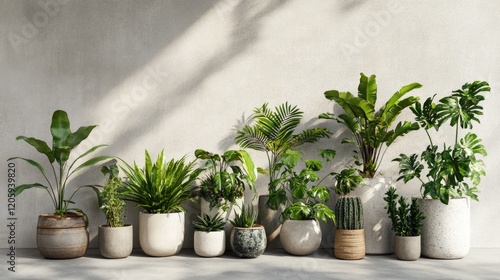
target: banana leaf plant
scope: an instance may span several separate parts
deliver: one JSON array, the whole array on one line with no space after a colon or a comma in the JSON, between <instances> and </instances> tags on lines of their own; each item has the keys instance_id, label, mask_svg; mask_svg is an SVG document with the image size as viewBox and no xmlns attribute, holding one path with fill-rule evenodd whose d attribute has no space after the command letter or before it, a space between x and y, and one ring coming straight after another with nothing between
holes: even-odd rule
<instances>
[{"instance_id":1,"label":"banana leaf plant","mask_svg":"<svg viewBox=\"0 0 500 280\"><path fill-rule=\"evenodd\" d=\"M407 155L403 154L393 160L399 162L399 180L406 182L416 178L421 182L421 193L423 197L430 197L434 199L440 199L444 204L448 204L450 198L467 196L474 200L478 200L477 194L481 176L485 176L485 164L478 156L486 156L487 152L481 140L475 133L469 132L459 139L461 130L468 130L473 128L473 122L480 122L478 116L483 115L483 107L479 105L485 99L483 93L491 91L488 83L484 81L476 81L472 83L467 83L450 95L440 99L437 104L433 101L435 97L429 97L423 104L417 103L411 108L421 128L425 130L430 143L426 149L420 154L420 159L425 162L428 170L426 182L422 177L424 166L418 159L418 154ZM447 121L455 130L453 145L444 143L441 150L431 136L429 130L434 129L438 131Z\"/></svg>"},{"instance_id":2,"label":"banana leaf plant","mask_svg":"<svg viewBox=\"0 0 500 280\"><path fill-rule=\"evenodd\" d=\"M231 204L236 205L236 199L243 197L247 185L256 194L254 183L256 179L255 166L249 154L243 150L231 150L225 151L222 155L211 153L202 149L196 149L195 154L197 159L205 160L203 175L200 179L201 183L198 192L200 197L204 198L209 203L210 209L218 207L224 211L228 209Z\"/></svg>"},{"instance_id":3,"label":"banana leaf plant","mask_svg":"<svg viewBox=\"0 0 500 280\"><path fill-rule=\"evenodd\" d=\"M75 194L80 190L87 187L93 189L99 197L99 190L97 185L84 185L76 188L68 198L66 195L67 188L72 179L77 172L97 164L112 157L106 156L97 156L80 163L85 157L107 145L98 145L91 148L72 161L70 161L71 152L84 140L88 137L96 125L87 126L83 126L73 133L70 128L70 122L67 113L61 110L58 110L53 113L50 130L52 135L52 148L44 141L33 137L19 136L15 139L24 141L33 147L40 153L45 155L50 165L51 172L47 173L42 165L35 160L19 157L12 157L7 160L21 159L37 169L45 179L45 183L35 183L19 185L15 189L15 196L19 195L25 190L33 188L44 189L49 195L55 209L55 214L63 215L69 211L73 211L82 212L80 208L70 208L70 204L74 203L72 200Z\"/></svg>"},{"instance_id":4,"label":"banana leaf plant","mask_svg":"<svg viewBox=\"0 0 500 280\"><path fill-rule=\"evenodd\" d=\"M269 175L269 191L272 192L276 188L271 183L276 179L280 170L275 167L280 156L288 150L293 149L306 143L313 143L319 140L330 136L331 132L324 128L314 128L306 129L297 134L295 132L301 121L303 113L297 106L293 106L287 103L282 104L274 109L274 111L269 108L267 102L258 108L255 108L251 117L254 122L252 125L247 125L242 129L237 132L236 143L242 147L264 152L266 153L269 169L258 168L258 173Z\"/></svg>"},{"instance_id":5,"label":"banana leaf plant","mask_svg":"<svg viewBox=\"0 0 500 280\"><path fill-rule=\"evenodd\" d=\"M391 96L391 97L383 106L376 110L377 92L378 89L375 74L369 77L361 73L360 82L358 88L358 95L356 96L349 92L341 92L337 90L329 90L324 93L326 99L335 101L345 112L340 114L324 113L319 116L320 119L332 119L343 125L352 132L353 138L342 139L342 143L354 143L358 149L354 151L355 164L363 167L360 171L361 175L366 178L373 178L377 172L386 150L397 138L419 128L418 123L406 121L397 123L393 129L393 124L402 111L407 108L418 102L419 98L411 96L403 98L404 95L413 90L421 87L422 85L418 83L412 83L405 86Z\"/></svg>"}]
</instances>

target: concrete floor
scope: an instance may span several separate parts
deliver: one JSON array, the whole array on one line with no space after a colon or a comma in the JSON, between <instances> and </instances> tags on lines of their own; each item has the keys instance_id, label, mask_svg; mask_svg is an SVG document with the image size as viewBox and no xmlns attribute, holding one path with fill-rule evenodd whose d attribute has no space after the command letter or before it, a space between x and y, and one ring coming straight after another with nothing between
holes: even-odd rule
<instances>
[{"instance_id":1,"label":"concrete floor","mask_svg":"<svg viewBox=\"0 0 500 280\"><path fill-rule=\"evenodd\" d=\"M334 258L332 249L320 249L313 255L302 257L292 256L279 249L274 249L265 253L256 259L241 259L229 253L219 258L202 258L195 255L192 249L184 249L176 256L160 258L148 257L139 249L134 251L128 258L112 260L101 258L97 249L89 249L84 257L70 260L50 260L42 258L36 249L17 249L16 273L7 271L8 265L4 260L0 265L0 279L123 279L145 280L150 279L262 279L417 279L500 279L500 248L492 249L473 248L467 257L459 260L437 260L422 258L413 262L397 261L393 255L379 256L371 255L360 261L344 261ZM7 250L1 248L0 253L5 258Z\"/></svg>"}]
</instances>

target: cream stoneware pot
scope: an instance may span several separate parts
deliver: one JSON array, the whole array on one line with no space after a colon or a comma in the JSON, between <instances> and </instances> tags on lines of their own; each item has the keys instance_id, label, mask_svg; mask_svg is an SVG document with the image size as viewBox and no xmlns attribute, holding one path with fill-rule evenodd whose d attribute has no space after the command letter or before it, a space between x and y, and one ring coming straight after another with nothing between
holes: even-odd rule
<instances>
[{"instance_id":1,"label":"cream stoneware pot","mask_svg":"<svg viewBox=\"0 0 500 280\"><path fill-rule=\"evenodd\" d=\"M322 234L320 226L317 220L285 220L281 228L280 236L280 240L283 247L288 253L295 255L308 255L315 252L320 246L322 238Z\"/></svg>"},{"instance_id":2,"label":"cream stoneware pot","mask_svg":"<svg viewBox=\"0 0 500 280\"><path fill-rule=\"evenodd\" d=\"M159 257L176 255L183 246L184 238L184 227L185 215L183 212L160 214L151 214L143 212L139 212L139 239L141 248L147 255Z\"/></svg>"}]
</instances>

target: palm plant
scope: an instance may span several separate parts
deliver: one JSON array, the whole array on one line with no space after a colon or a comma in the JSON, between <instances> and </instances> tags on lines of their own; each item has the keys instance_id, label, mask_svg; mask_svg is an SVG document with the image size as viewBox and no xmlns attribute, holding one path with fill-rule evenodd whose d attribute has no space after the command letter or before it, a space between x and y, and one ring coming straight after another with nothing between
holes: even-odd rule
<instances>
[{"instance_id":1,"label":"palm plant","mask_svg":"<svg viewBox=\"0 0 500 280\"><path fill-rule=\"evenodd\" d=\"M204 216L197 216L197 217L193 222L194 229L197 231L206 231L204 232L219 231L224 230L226 224L224 220L221 216L221 214L216 214L218 215L211 216L207 214L202 215Z\"/></svg>"},{"instance_id":2,"label":"palm plant","mask_svg":"<svg viewBox=\"0 0 500 280\"><path fill-rule=\"evenodd\" d=\"M135 162L133 167L124 162L122 169L128 179L123 182L125 189L125 200L131 201L143 208L148 213L167 213L184 211L181 205L192 197L193 186L192 185L201 171L200 169L194 169L194 162L185 163L187 158L183 157L179 160L172 159L168 162L164 162L164 151L159 154L155 163L153 163L148 152L145 150L145 165L143 169L139 168Z\"/></svg>"},{"instance_id":3,"label":"palm plant","mask_svg":"<svg viewBox=\"0 0 500 280\"><path fill-rule=\"evenodd\" d=\"M318 128L306 129L297 134L294 134L302 118L303 113L297 106L293 106L287 103L282 104L274 109L274 111L269 108L267 102L259 108L255 108L253 112L252 119L255 123L252 125L246 125L243 129L238 131L235 139L237 144L244 148L265 152L268 160L269 169L258 168L258 172L269 175L271 182L275 180L280 170L274 167L278 161L280 156L286 151L297 147L305 143L313 143L322 138L331 136L331 132L323 128ZM270 192L274 190L270 183L269 188Z\"/></svg>"},{"instance_id":4,"label":"palm plant","mask_svg":"<svg viewBox=\"0 0 500 280\"><path fill-rule=\"evenodd\" d=\"M353 138L349 138L343 139L342 143L354 143L357 148L354 155L356 165L362 166L361 174L367 178L373 178L377 171L381 163L386 150L397 138L419 128L418 124L407 121L397 123L395 128L391 129L393 123L404 109L418 102L419 98L412 96L402 99L404 95L412 90L423 86L418 83L414 83L404 86L398 91L380 108L376 111L377 91L376 75L368 77L361 73L360 82L358 88L358 95L356 96L349 92L340 92L336 90L326 91L324 94L327 99L333 100L342 107L344 113L336 115L331 113L323 113L318 117L322 119L332 119L346 126L353 133Z\"/></svg>"},{"instance_id":5,"label":"palm plant","mask_svg":"<svg viewBox=\"0 0 500 280\"><path fill-rule=\"evenodd\" d=\"M87 126L83 126L73 133L70 128L70 122L67 113L61 110L58 110L53 113L50 130L52 135L52 148L49 147L45 141L37 139L33 137L19 136L15 139L23 140L34 148L40 153L46 156L49 162L53 176L47 174L41 164L31 159L16 157L9 158L8 160L20 159L28 163L38 169L47 183L36 183L19 185L15 189L15 195L20 195L25 189L37 188L46 190L52 201L56 213L61 215L71 211L83 212L77 208L70 208L70 204L74 203L72 200L75 194L81 189L87 187L91 188L99 195L99 191L96 185L86 185L76 188L68 198L66 198L66 191L72 177L79 171L87 168L110 158L109 156L97 156L87 160L79 165L75 165L88 155L94 152L98 149L107 145L98 145L91 148L72 161L69 161L72 151L84 140L88 137L96 125Z\"/></svg>"},{"instance_id":6,"label":"palm plant","mask_svg":"<svg viewBox=\"0 0 500 280\"><path fill-rule=\"evenodd\" d=\"M478 116L483 114L483 107L479 105L484 99L483 93L491 90L486 81L476 81L472 83L467 83L450 95L439 100L438 104L433 103L434 97L428 99L422 104L416 102L412 110L421 128L425 130L430 143L426 149L421 153L420 158L426 163L428 170L426 183L420 176L424 166L418 159L418 154L407 155L403 154L393 160L399 162L400 171L398 180L402 180L406 183L416 177L421 183L421 192L423 197L429 196L435 199L440 199L444 204L448 204L450 198L467 196L478 201L477 193L481 177L485 175L485 166L483 161L478 158L479 154L486 157L487 153L481 139L476 134L469 132L459 139L460 130L473 129L473 122L479 122ZM455 128L454 145L448 145L444 143L441 152L428 131L433 128L437 131L440 127L448 121L450 126ZM471 181L472 187L467 181Z\"/></svg>"}]
</instances>

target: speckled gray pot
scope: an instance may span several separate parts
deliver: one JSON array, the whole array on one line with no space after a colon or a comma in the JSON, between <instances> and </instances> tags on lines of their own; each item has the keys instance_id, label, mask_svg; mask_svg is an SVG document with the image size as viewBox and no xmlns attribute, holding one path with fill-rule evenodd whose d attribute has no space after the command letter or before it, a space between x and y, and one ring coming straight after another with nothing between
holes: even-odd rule
<instances>
[{"instance_id":1,"label":"speckled gray pot","mask_svg":"<svg viewBox=\"0 0 500 280\"><path fill-rule=\"evenodd\" d=\"M267 245L267 241L266 234L264 227L260 225L255 225L251 228L247 228L233 227L230 238L230 244L233 251L238 257L247 258L255 258L261 255L265 250Z\"/></svg>"},{"instance_id":2,"label":"speckled gray pot","mask_svg":"<svg viewBox=\"0 0 500 280\"><path fill-rule=\"evenodd\" d=\"M421 254L421 236L395 236L395 254L397 259L407 261L413 261L419 259Z\"/></svg>"},{"instance_id":3,"label":"speckled gray pot","mask_svg":"<svg viewBox=\"0 0 500 280\"><path fill-rule=\"evenodd\" d=\"M320 246L322 238L322 233L318 221L314 220L285 220L282 226L280 236L281 243L286 252L295 255L308 255L315 252Z\"/></svg>"},{"instance_id":4,"label":"speckled gray pot","mask_svg":"<svg viewBox=\"0 0 500 280\"><path fill-rule=\"evenodd\" d=\"M131 254L133 246L133 225L125 225L122 227L110 227L106 225L101 225L98 229L98 241L99 251L101 255L105 258L126 258Z\"/></svg>"},{"instance_id":5,"label":"speckled gray pot","mask_svg":"<svg viewBox=\"0 0 500 280\"><path fill-rule=\"evenodd\" d=\"M440 259L456 259L465 257L468 253L470 248L470 200L467 198L460 198L456 199L450 199L449 204L445 205L436 199L418 199L420 209L426 217L422 222L421 237L422 256Z\"/></svg>"}]
</instances>

